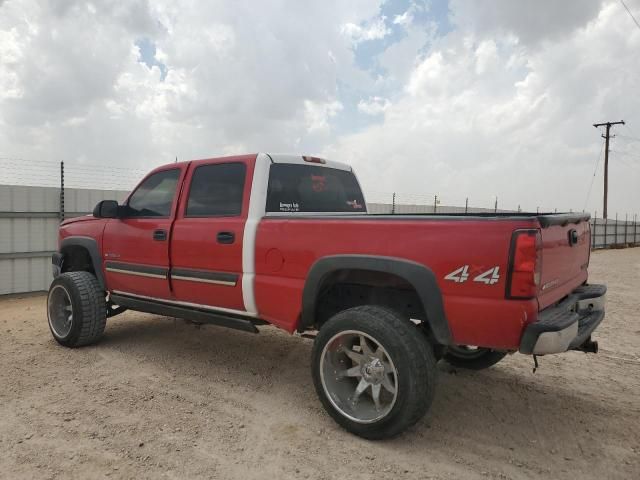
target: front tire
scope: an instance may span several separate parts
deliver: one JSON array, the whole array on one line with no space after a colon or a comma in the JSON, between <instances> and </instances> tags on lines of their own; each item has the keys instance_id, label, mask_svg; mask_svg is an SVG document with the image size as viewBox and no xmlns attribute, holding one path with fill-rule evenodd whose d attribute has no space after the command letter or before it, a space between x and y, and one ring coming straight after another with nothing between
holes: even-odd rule
<instances>
[{"instance_id":1,"label":"front tire","mask_svg":"<svg viewBox=\"0 0 640 480\"><path fill-rule=\"evenodd\" d=\"M77 347L91 344L97 342L103 334L106 322L106 307L105 294L93 273L82 271L64 273L55 278L50 287L47 299L47 307L48 321L51 332L56 341L62 345L69 347Z\"/></svg>"},{"instance_id":2,"label":"front tire","mask_svg":"<svg viewBox=\"0 0 640 480\"><path fill-rule=\"evenodd\" d=\"M324 324L316 337L312 354L312 373L315 389L325 409L334 420L349 432L368 439L381 439L396 436L420 420L428 410L434 397L436 380L436 363L431 346L409 321L389 309L375 306L360 306L340 312Z\"/></svg>"},{"instance_id":3,"label":"front tire","mask_svg":"<svg viewBox=\"0 0 640 480\"><path fill-rule=\"evenodd\" d=\"M507 352L498 351L487 348L476 348L465 346L453 346L448 348L447 354L445 352L444 358L449 364L455 367L473 370L480 370L488 368L496 364L506 356Z\"/></svg>"}]
</instances>

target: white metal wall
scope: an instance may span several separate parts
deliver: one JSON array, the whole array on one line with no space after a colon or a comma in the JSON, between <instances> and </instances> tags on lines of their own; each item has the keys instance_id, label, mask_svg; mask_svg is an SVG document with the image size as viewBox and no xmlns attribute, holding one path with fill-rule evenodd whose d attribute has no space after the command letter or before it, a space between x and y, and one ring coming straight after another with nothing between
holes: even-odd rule
<instances>
[{"instance_id":1,"label":"white metal wall","mask_svg":"<svg viewBox=\"0 0 640 480\"><path fill-rule=\"evenodd\" d=\"M59 223L59 188L0 185L0 294L19 293L47 290L51 280L51 254L57 249L57 231ZM600 248L612 245L632 245L640 240L640 229L636 223L611 220L605 223L599 218L596 226L592 220L594 236L593 248ZM111 190L65 189L65 214L66 218L90 213L100 200L111 199L123 201L128 192ZM400 204L395 206L395 213L433 213L433 205L406 205ZM392 213L392 204L370 203L368 209L370 213ZM465 207L438 206L436 211L444 213L464 213ZM467 212L491 212L491 209L469 208Z\"/></svg>"},{"instance_id":2,"label":"white metal wall","mask_svg":"<svg viewBox=\"0 0 640 480\"><path fill-rule=\"evenodd\" d=\"M47 290L51 280L51 254L57 249L57 233L59 222L59 202L60 192L59 188L0 185L0 294L31 292ZM97 202L106 199L123 200L127 192L108 190L65 189L65 218L90 213Z\"/></svg>"}]
</instances>

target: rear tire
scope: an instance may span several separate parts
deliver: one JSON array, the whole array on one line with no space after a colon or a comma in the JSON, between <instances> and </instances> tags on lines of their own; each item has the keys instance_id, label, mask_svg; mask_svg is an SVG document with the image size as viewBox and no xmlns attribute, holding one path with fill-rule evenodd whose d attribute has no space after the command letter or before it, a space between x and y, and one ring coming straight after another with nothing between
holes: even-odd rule
<instances>
[{"instance_id":1,"label":"rear tire","mask_svg":"<svg viewBox=\"0 0 640 480\"><path fill-rule=\"evenodd\" d=\"M49 327L53 336L58 343L67 347L77 347L91 344L97 342L103 334L106 322L106 305L105 294L93 273L82 271L64 273L55 278L50 287L47 299L47 311Z\"/></svg>"},{"instance_id":2,"label":"rear tire","mask_svg":"<svg viewBox=\"0 0 640 480\"><path fill-rule=\"evenodd\" d=\"M391 310L376 306L360 306L340 312L324 324L316 337L313 349L311 366L315 389L325 409L334 420L349 432L367 439L382 439L396 436L420 420L428 410L434 397L436 380L436 363L431 346L410 322Z\"/></svg>"},{"instance_id":3,"label":"rear tire","mask_svg":"<svg viewBox=\"0 0 640 480\"><path fill-rule=\"evenodd\" d=\"M480 370L488 368L500 362L507 354L507 352L498 351L486 348L478 348L474 349L466 346L449 347L443 358L451 365L458 368L462 368L472 370Z\"/></svg>"}]
</instances>

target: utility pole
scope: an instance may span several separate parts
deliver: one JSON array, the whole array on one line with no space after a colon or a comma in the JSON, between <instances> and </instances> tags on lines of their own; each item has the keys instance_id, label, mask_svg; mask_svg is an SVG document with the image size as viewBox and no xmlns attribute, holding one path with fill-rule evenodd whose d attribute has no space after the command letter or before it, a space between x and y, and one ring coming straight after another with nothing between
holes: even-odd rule
<instances>
[{"instance_id":1,"label":"utility pole","mask_svg":"<svg viewBox=\"0 0 640 480\"><path fill-rule=\"evenodd\" d=\"M610 130L613 125L625 124L624 120L616 122L609 122L594 124L593 126L597 128L604 126L606 127L606 133L601 137L605 138L605 156L604 179L603 209L603 218L606 219L607 217L608 186L608 164L609 150L610 134Z\"/></svg>"},{"instance_id":2,"label":"utility pole","mask_svg":"<svg viewBox=\"0 0 640 480\"><path fill-rule=\"evenodd\" d=\"M65 204L64 206L65 198L64 175L64 161L60 161L60 185L59 208L59 220L60 222L64 221L65 217Z\"/></svg>"}]
</instances>

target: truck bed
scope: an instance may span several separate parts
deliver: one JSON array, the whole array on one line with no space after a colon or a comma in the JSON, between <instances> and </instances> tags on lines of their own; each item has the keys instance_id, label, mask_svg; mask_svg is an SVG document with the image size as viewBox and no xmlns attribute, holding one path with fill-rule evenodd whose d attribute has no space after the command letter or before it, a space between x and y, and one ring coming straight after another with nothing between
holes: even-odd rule
<instances>
[{"instance_id":1,"label":"truck bed","mask_svg":"<svg viewBox=\"0 0 640 480\"><path fill-rule=\"evenodd\" d=\"M265 216L258 228L256 247L256 298L266 319L288 330L295 329L301 305L295 302L282 302L278 300L283 293L290 298L300 298L306 277L316 259L334 255L354 254L402 258L427 266L434 272L443 297L444 307L456 343L504 348L513 348L518 345L523 327L534 320L541 309L559 300L585 281L589 250L587 214L499 213L462 214L278 214ZM513 231L522 229L539 229L542 234L542 270L541 287L548 285L536 299L504 301ZM568 245L569 230L576 230L580 244L576 248ZM453 273L465 267L469 277L465 282L456 282ZM475 279L493 269L496 280L490 283ZM274 267L273 257L278 257L278 266Z\"/></svg>"}]
</instances>

